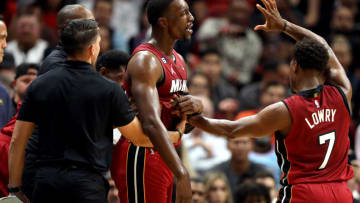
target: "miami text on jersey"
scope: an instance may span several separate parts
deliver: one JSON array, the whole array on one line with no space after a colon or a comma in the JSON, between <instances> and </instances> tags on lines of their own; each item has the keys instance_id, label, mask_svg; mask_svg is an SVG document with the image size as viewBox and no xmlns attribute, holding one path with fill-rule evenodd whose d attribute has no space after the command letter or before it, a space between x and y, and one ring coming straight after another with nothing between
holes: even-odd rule
<instances>
[{"instance_id":1,"label":"miami text on jersey","mask_svg":"<svg viewBox=\"0 0 360 203\"><path fill-rule=\"evenodd\" d=\"M172 80L171 88L170 93L172 93L180 91L184 92L187 91L187 83L186 85L187 81L186 80L176 79L177 80Z\"/></svg>"}]
</instances>

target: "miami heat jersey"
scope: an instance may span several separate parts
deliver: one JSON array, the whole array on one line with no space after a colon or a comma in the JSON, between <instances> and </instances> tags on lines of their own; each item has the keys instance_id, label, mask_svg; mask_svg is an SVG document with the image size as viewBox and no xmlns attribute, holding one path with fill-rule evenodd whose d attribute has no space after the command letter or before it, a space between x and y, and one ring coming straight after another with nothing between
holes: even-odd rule
<instances>
[{"instance_id":1,"label":"miami heat jersey","mask_svg":"<svg viewBox=\"0 0 360 203\"><path fill-rule=\"evenodd\" d=\"M276 152L278 159L278 163L283 173L282 178L280 182L283 186L304 183L320 183L344 181L352 178L353 174L352 168L348 164L348 154L349 144L348 131L350 123L350 114L347 100L341 89L334 86L325 85L311 90L305 91L284 100L285 103L290 113L292 121L292 126L287 136L283 136L278 133L276 135Z\"/></svg>"},{"instance_id":2,"label":"miami heat jersey","mask_svg":"<svg viewBox=\"0 0 360 203\"><path fill-rule=\"evenodd\" d=\"M139 46L134 50L133 55L141 51L148 51L155 55L161 64L163 69L164 76L163 80L157 86L161 108L161 119L163 123L168 130L174 130L179 119L178 117L171 114L172 110L170 106L170 102L175 94L181 94L187 91L187 75L184 63L178 53L173 49L173 54L175 57L175 59L171 59L163 53L157 49L150 43L146 43ZM130 97L131 95L131 84L125 81L124 88Z\"/></svg>"}]
</instances>

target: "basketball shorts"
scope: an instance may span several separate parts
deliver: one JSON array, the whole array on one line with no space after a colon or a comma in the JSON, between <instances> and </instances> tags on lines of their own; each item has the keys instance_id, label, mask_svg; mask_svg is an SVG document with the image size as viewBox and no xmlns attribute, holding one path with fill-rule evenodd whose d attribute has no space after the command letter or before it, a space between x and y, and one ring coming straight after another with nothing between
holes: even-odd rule
<instances>
[{"instance_id":1,"label":"basketball shorts","mask_svg":"<svg viewBox=\"0 0 360 203\"><path fill-rule=\"evenodd\" d=\"M151 148L147 148L135 146L125 138L121 138L113 150L113 159L111 169L111 175L119 191L120 203L170 203L172 198L173 183L174 179L173 174L171 171L163 161L159 154Z\"/></svg>"},{"instance_id":2,"label":"basketball shorts","mask_svg":"<svg viewBox=\"0 0 360 203\"><path fill-rule=\"evenodd\" d=\"M284 187L280 189L278 197L277 203L320 203L353 203L353 198L352 193L348 187L346 181L342 182L317 183L303 184L299 184L289 185Z\"/></svg>"}]
</instances>

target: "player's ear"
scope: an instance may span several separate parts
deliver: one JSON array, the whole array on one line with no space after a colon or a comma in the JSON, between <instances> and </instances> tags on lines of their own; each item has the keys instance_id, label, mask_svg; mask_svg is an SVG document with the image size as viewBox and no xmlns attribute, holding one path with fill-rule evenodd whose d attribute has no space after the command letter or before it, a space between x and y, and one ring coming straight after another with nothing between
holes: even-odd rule
<instances>
[{"instance_id":1,"label":"player's ear","mask_svg":"<svg viewBox=\"0 0 360 203\"><path fill-rule=\"evenodd\" d=\"M167 28L169 23L168 22L167 18L165 17L161 17L157 20L159 21L157 22L159 26L163 28Z\"/></svg>"}]
</instances>

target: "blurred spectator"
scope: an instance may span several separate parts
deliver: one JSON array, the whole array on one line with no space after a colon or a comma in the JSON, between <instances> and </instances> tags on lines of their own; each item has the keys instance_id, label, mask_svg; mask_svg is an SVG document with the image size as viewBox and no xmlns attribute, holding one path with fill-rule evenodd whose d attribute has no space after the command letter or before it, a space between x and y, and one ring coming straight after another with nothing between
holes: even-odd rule
<instances>
[{"instance_id":1,"label":"blurred spectator","mask_svg":"<svg viewBox=\"0 0 360 203\"><path fill-rule=\"evenodd\" d=\"M360 188L360 162L357 160L352 160L351 163L351 165L354 171L354 177L347 182L349 188L352 192L354 200L354 203L359 203L360 195L359 196Z\"/></svg>"},{"instance_id":2,"label":"blurred spectator","mask_svg":"<svg viewBox=\"0 0 360 203\"><path fill-rule=\"evenodd\" d=\"M103 30L107 30L108 34L106 35L110 43L110 47L109 51L113 46L113 48L121 50L125 52L128 52L129 50L127 42L124 37L124 36L120 31L119 29L114 29L112 25L110 23L111 18L112 18L114 6L114 1L112 0L96 0L94 1L93 12L94 16L99 25L99 26L103 31L101 32L107 32Z\"/></svg>"},{"instance_id":3,"label":"blurred spectator","mask_svg":"<svg viewBox=\"0 0 360 203\"><path fill-rule=\"evenodd\" d=\"M249 19L254 9L246 0L233 0L227 13L227 18L209 18L202 24L196 38L199 40L200 51L210 48L217 48L222 53L223 59L223 70L226 78L237 85L245 84L251 81L251 76L257 64L262 52L262 42L255 32L249 27Z\"/></svg>"},{"instance_id":4,"label":"blurred spectator","mask_svg":"<svg viewBox=\"0 0 360 203\"><path fill-rule=\"evenodd\" d=\"M246 86L239 92L240 110L245 110L258 109L262 107L261 102L261 94L264 89L269 82L273 81L277 81L279 78L278 69L278 65L280 65L276 62L274 61L268 63L263 66L262 77L261 81L253 83L250 84Z\"/></svg>"},{"instance_id":5,"label":"blurred spectator","mask_svg":"<svg viewBox=\"0 0 360 203\"><path fill-rule=\"evenodd\" d=\"M222 137L215 136L195 128L189 135L183 137L182 141L183 145L187 150L190 156L189 157L190 164L201 176L206 171L218 164L229 159L230 157L230 153L226 147L226 139ZM213 106L211 102L208 97L204 96L199 96L204 106L203 114L209 117L213 117L214 111Z\"/></svg>"},{"instance_id":6,"label":"blurred spectator","mask_svg":"<svg viewBox=\"0 0 360 203\"><path fill-rule=\"evenodd\" d=\"M63 7L68 4L75 4L76 2L76 0L36 0L37 3L41 6L42 14L41 13L42 20L45 24L47 26L52 29L55 33L57 32L56 19L57 14L59 10Z\"/></svg>"},{"instance_id":7,"label":"blurred spectator","mask_svg":"<svg viewBox=\"0 0 360 203\"><path fill-rule=\"evenodd\" d=\"M125 40L126 41L137 34L139 32L138 27L139 26L133 26L138 23L138 19L140 15L141 7L145 1L143 0L113 0L112 3L112 16L110 20L110 27L111 27L115 30L121 30L122 33ZM89 8L94 8L94 5L97 0L78 0L78 4L79 3Z\"/></svg>"},{"instance_id":8,"label":"blurred spectator","mask_svg":"<svg viewBox=\"0 0 360 203\"><path fill-rule=\"evenodd\" d=\"M192 0L190 3L190 7L192 11L193 16L195 17L194 25L193 29L195 33L199 27L205 20L208 16L208 8L206 2L206 0Z\"/></svg>"},{"instance_id":9,"label":"blurred spectator","mask_svg":"<svg viewBox=\"0 0 360 203\"><path fill-rule=\"evenodd\" d=\"M210 97L210 83L208 78L204 73L198 72L196 72L192 74L188 81L188 89L190 94L193 95L200 95L208 97ZM211 107L214 108L214 106ZM213 106L213 103L212 104Z\"/></svg>"},{"instance_id":10,"label":"blurred spectator","mask_svg":"<svg viewBox=\"0 0 360 203\"><path fill-rule=\"evenodd\" d=\"M11 53L4 52L3 60L0 64L0 83L6 87L11 95L12 90L11 87L11 83L13 80L15 76L15 63L14 58Z\"/></svg>"},{"instance_id":11,"label":"blurred spectator","mask_svg":"<svg viewBox=\"0 0 360 203\"><path fill-rule=\"evenodd\" d=\"M113 47L112 39L111 34L111 29L109 27L103 26L98 28L100 28L100 35L101 39L100 44L100 54L98 55L101 55L106 52L112 49Z\"/></svg>"},{"instance_id":12,"label":"blurred spectator","mask_svg":"<svg viewBox=\"0 0 360 203\"><path fill-rule=\"evenodd\" d=\"M206 0L207 5L209 10L209 15L215 17L217 17L225 15L225 14L228 9L229 5L231 1L232 0L220 0L222 1L214 0Z\"/></svg>"},{"instance_id":13,"label":"blurred spectator","mask_svg":"<svg viewBox=\"0 0 360 203\"><path fill-rule=\"evenodd\" d=\"M345 34L349 34L353 32L354 30L355 21L354 20L354 13L348 7L340 6L334 10L333 15L331 22L331 28L333 32L341 34L341 33Z\"/></svg>"},{"instance_id":14,"label":"blurred spectator","mask_svg":"<svg viewBox=\"0 0 360 203\"><path fill-rule=\"evenodd\" d=\"M23 63L16 67L16 71L15 80L12 82L12 86L14 90L15 95L14 93L13 101L14 105L13 108L16 109L16 106L20 103L21 103L24 97L27 88L36 77L38 74L39 69L39 65L34 63Z\"/></svg>"},{"instance_id":15,"label":"blurred spectator","mask_svg":"<svg viewBox=\"0 0 360 203\"><path fill-rule=\"evenodd\" d=\"M35 64L21 64L16 70L16 76L13 84L15 92L15 101L17 102L14 111L16 114L1 130L0 135L0 159L1 163L0 172L0 198L8 195L7 187L9 179L8 164L8 152L12 134L15 126L15 122L17 118L17 112L20 110L20 106L27 88L31 83L37 76L38 66Z\"/></svg>"},{"instance_id":16,"label":"blurred spectator","mask_svg":"<svg viewBox=\"0 0 360 203\"><path fill-rule=\"evenodd\" d=\"M48 47L48 43L40 38L40 33L41 29L40 25L39 20L35 15L26 13L24 13L17 17L15 32L15 39L9 42L7 51L14 55L16 67L22 63L40 63L43 58L45 49Z\"/></svg>"},{"instance_id":17,"label":"blurred spectator","mask_svg":"<svg viewBox=\"0 0 360 203\"><path fill-rule=\"evenodd\" d=\"M236 202L237 203L271 203L270 195L268 189L263 184L251 182L245 182L238 187L234 193L234 198Z\"/></svg>"},{"instance_id":18,"label":"blurred spectator","mask_svg":"<svg viewBox=\"0 0 360 203\"><path fill-rule=\"evenodd\" d=\"M191 178L191 182L192 196L192 203L205 203L205 186L203 180L200 178Z\"/></svg>"},{"instance_id":19,"label":"blurred spectator","mask_svg":"<svg viewBox=\"0 0 360 203\"><path fill-rule=\"evenodd\" d=\"M231 190L234 191L237 185L238 185L249 179L254 178L256 173L267 170L262 166L249 160L248 156L250 152L253 148L253 146L251 138L245 137L239 138L229 139L227 146L231 153L231 157L229 161L224 161L226 162L221 163L213 168L212 171L216 171L223 172L227 177L229 181Z\"/></svg>"},{"instance_id":20,"label":"blurred spectator","mask_svg":"<svg viewBox=\"0 0 360 203\"><path fill-rule=\"evenodd\" d=\"M275 177L276 183L279 183L281 171L277 163L277 158L274 152L275 151L274 146L274 137L267 136L262 138L255 138L254 140L253 151L249 153L249 158L252 162L260 164L266 166L273 175ZM274 81L266 84L261 92L260 99L260 106L258 109L254 109L241 112L237 115L236 120L237 120L243 117L254 115L262 109L269 105L280 101L285 99L286 93L286 87L282 84L278 82Z\"/></svg>"},{"instance_id":21,"label":"blurred spectator","mask_svg":"<svg viewBox=\"0 0 360 203\"><path fill-rule=\"evenodd\" d=\"M138 23L139 31L135 36L131 37L129 41L129 45L130 53L132 53L136 47L143 43L144 43L150 39L151 31L151 27L149 23L147 17L146 7L145 3L142 7L141 12L139 16L139 21Z\"/></svg>"},{"instance_id":22,"label":"blurred spectator","mask_svg":"<svg viewBox=\"0 0 360 203\"><path fill-rule=\"evenodd\" d=\"M339 61L345 70L353 88L353 92L356 93L357 91L356 87L357 88L360 78L359 74L360 73L356 74L351 66L353 65L353 62L352 47L348 39L343 35L334 35L332 38L331 48L332 48Z\"/></svg>"},{"instance_id":23,"label":"blurred spectator","mask_svg":"<svg viewBox=\"0 0 360 203\"><path fill-rule=\"evenodd\" d=\"M256 173L255 182L262 184L268 189L270 193L270 197L272 201L271 202L275 203L277 199L277 193L276 182L272 174L267 172L261 172L257 174Z\"/></svg>"},{"instance_id":24,"label":"blurred spectator","mask_svg":"<svg viewBox=\"0 0 360 203\"><path fill-rule=\"evenodd\" d=\"M232 191L229 185L229 183L227 177L222 173L214 172L212 172L205 175L205 185L206 197L207 203L231 203L233 202Z\"/></svg>"},{"instance_id":25,"label":"blurred spectator","mask_svg":"<svg viewBox=\"0 0 360 203\"><path fill-rule=\"evenodd\" d=\"M219 105L224 99L228 99L233 98L229 103L235 103L235 109L230 109L237 112L238 108L238 102L235 100L236 96L236 89L232 85L227 82L223 76L223 69L221 63L222 59L219 52L215 49L211 50L210 49L202 52L201 55L201 60L198 68L200 72L204 73L209 79L210 85L210 97L215 107L216 112L220 110ZM228 104L227 107L232 104Z\"/></svg>"}]
</instances>

